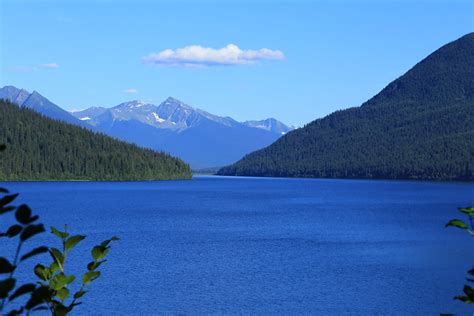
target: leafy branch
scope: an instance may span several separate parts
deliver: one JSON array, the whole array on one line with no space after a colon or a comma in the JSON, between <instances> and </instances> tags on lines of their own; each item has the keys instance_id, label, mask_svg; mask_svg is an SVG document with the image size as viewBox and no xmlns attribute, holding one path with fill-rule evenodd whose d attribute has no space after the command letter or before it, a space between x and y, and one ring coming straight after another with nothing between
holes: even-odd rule
<instances>
[{"instance_id":1,"label":"leafy branch","mask_svg":"<svg viewBox=\"0 0 474 316\"><path fill-rule=\"evenodd\" d=\"M474 206L470 206L466 207L458 208L459 211L465 215L468 219L468 223L460 219L453 219L448 222L444 227L453 227L465 230L472 236L474 236L474 221L473 217L474 213ZM463 291L463 295L459 295L454 297L454 299L459 300L465 303L470 304L474 304L474 289L469 285L464 285ZM467 272L469 276L465 279L470 283L474 283L474 267Z\"/></svg>"},{"instance_id":2,"label":"leafy branch","mask_svg":"<svg viewBox=\"0 0 474 316\"><path fill-rule=\"evenodd\" d=\"M49 310L53 316L62 316L67 314L83 302L78 301L86 294L85 287L100 276L98 269L106 260L104 259L110 251L110 242L118 240L117 236L107 240L94 247L91 252L92 260L87 266L87 270L82 276L80 289L71 296L69 304L65 301L70 297L70 285L76 280L76 276L66 274L65 265L70 252L77 244L86 238L84 235L70 235L67 231L67 226L63 232L53 227L50 231L61 240L62 250L52 247L40 246L25 252L23 250L27 241L39 234L45 232L44 224L38 223L39 215L33 215L32 211L27 205L23 204L17 207L12 205L19 194L10 194L8 190L0 187L0 218L10 214L14 214L15 224L11 225L6 231L0 231L0 246L4 246L5 240L19 239L12 260L0 256L0 275L7 275L0 279L0 315L19 315L24 313L28 315L32 312L42 310ZM52 263L47 266L38 263L34 269L34 273L41 281L19 285L15 277L15 273L23 261L48 252L52 259ZM15 309L6 310L18 297L29 295L25 302ZM5 146L0 144L0 151L4 150Z\"/></svg>"},{"instance_id":3,"label":"leafy branch","mask_svg":"<svg viewBox=\"0 0 474 316\"><path fill-rule=\"evenodd\" d=\"M32 283L28 283L16 287L17 283L14 275L20 264L24 261L34 256L47 252L48 248L44 246L40 246L22 254L22 250L25 243L34 236L45 231L43 224L34 224L38 219L38 215L32 215L32 210L25 204L15 207L10 204L18 197L18 194L9 194L8 190L0 187L0 193L5 194L0 200L0 216L14 211L15 217L17 223L12 225L4 232L0 232L0 238L5 238L12 239L18 236L18 242L15 253L11 261L4 257L0 257L0 274L4 274L8 275L4 279L0 280L0 313L3 314L6 307L13 301L19 297L28 294L32 297L37 294L38 288L36 284ZM25 309L28 313L32 310L42 309L41 302L30 299L27 304L19 309L10 311L8 314L13 315L21 314Z\"/></svg>"},{"instance_id":4,"label":"leafy branch","mask_svg":"<svg viewBox=\"0 0 474 316\"><path fill-rule=\"evenodd\" d=\"M82 281L80 289L72 295L72 299L68 305L66 301L71 295L70 285L76 280L76 276L72 275L67 275L65 270L66 260L71 250L81 241L86 237L82 235L75 235L71 236L67 231L67 226L65 226L65 230L61 231L54 227L51 228L51 232L61 240L62 250L55 248L50 248L49 253L52 259L52 263L48 266L37 264L34 269L34 273L40 280L39 284L44 288L47 289L50 294L46 302L53 315L65 315L73 310L74 307L82 304L78 300L86 294L85 287L100 276L100 271L96 270L107 260L103 260L110 250L109 242L118 240L118 237L113 237L94 247L91 252L92 256L92 260L87 266L87 271L82 276Z\"/></svg>"}]
</instances>

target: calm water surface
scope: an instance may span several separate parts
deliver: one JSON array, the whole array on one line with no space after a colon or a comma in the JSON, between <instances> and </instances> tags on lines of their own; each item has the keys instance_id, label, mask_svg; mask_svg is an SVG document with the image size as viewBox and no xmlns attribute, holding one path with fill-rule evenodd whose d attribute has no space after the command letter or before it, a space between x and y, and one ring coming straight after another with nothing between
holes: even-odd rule
<instances>
[{"instance_id":1,"label":"calm water surface","mask_svg":"<svg viewBox=\"0 0 474 316\"><path fill-rule=\"evenodd\" d=\"M325 180L300 179L197 177L190 181L152 182L62 182L0 183L12 191L21 193L20 201L29 203L45 224L60 226L67 223L71 231L86 234L88 238L70 254L75 261L69 271L79 273L89 260L89 249L96 242L116 234L122 239L113 245L108 262L101 268L103 276L90 287L83 304L76 309L79 315L180 314L358 314L435 315L441 312L455 312L462 315L472 314L474 310L451 299L461 292L466 272L474 262L473 241L459 230L443 228L448 219L457 217L456 207L474 204L474 184L394 181ZM55 242L49 234L43 234L40 241ZM11 250L3 247L0 254ZM23 269L22 276L30 272Z\"/></svg>"}]
</instances>

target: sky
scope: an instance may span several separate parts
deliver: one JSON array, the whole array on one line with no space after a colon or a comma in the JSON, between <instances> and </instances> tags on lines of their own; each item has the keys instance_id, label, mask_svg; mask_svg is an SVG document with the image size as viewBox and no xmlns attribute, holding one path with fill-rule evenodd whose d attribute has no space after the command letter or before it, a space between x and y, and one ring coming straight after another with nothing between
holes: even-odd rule
<instances>
[{"instance_id":1,"label":"sky","mask_svg":"<svg viewBox=\"0 0 474 316\"><path fill-rule=\"evenodd\" d=\"M411 1L357 1L353 0L319 1L302 0L294 1L247 0L243 1L112 1L108 0L82 1L0 0L0 86L12 85L32 91L36 90L53 102L68 110L76 110L94 106L110 107L126 101L138 99L158 104L169 96L217 115L232 117L240 121L273 117L292 125L300 126L337 110L360 105L439 47L474 30L474 1L451 0Z\"/></svg>"}]
</instances>

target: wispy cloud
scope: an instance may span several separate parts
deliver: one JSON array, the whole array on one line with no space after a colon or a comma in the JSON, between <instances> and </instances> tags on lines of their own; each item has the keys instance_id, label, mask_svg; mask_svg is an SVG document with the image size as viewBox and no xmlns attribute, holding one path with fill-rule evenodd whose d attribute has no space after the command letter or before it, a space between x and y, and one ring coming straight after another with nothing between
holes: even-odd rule
<instances>
[{"instance_id":1,"label":"wispy cloud","mask_svg":"<svg viewBox=\"0 0 474 316\"><path fill-rule=\"evenodd\" d=\"M238 65L253 64L261 60L280 60L284 59L284 53L278 50L272 50L267 48L263 48L256 50L242 50L237 45L229 44L223 48L217 49L204 47L197 45L188 46L174 50L167 49L157 53L152 53L142 58L144 63L160 66L177 67L195 67L229 65Z\"/></svg>"},{"instance_id":2,"label":"wispy cloud","mask_svg":"<svg viewBox=\"0 0 474 316\"><path fill-rule=\"evenodd\" d=\"M123 90L124 93L130 94L134 94L138 93L138 90L133 88L131 88Z\"/></svg>"},{"instance_id":3,"label":"wispy cloud","mask_svg":"<svg viewBox=\"0 0 474 316\"><path fill-rule=\"evenodd\" d=\"M39 64L35 66L29 66L19 65L8 67L7 70L17 72L30 72L37 71L41 69L56 69L60 68L60 65L56 63L45 63L43 64Z\"/></svg>"},{"instance_id":4,"label":"wispy cloud","mask_svg":"<svg viewBox=\"0 0 474 316\"><path fill-rule=\"evenodd\" d=\"M38 66L39 68L50 69L56 69L60 67L59 64L55 63L46 63L44 64L39 64Z\"/></svg>"}]
</instances>

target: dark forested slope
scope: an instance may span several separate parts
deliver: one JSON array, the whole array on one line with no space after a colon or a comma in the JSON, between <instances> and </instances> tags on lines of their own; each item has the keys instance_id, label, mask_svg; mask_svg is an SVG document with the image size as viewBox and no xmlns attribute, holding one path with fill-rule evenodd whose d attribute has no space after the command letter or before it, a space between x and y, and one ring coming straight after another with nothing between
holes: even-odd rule
<instances>
[{"instance_id":1,"label":"dark forested slope","mask_svg":"<svg viewBox=\"0 0 474 316\"><path fill-rule=\"evenodd\" d=\"M391 83L378 94L360 107L336 112L324 118L316 120L302 128L289 133L268 147L250 154L234 164L220 170L217 174L230 175L360 178L474 180L474 32L442 47L426 58L401 77Z\"/></svg>"},{"instance_id":2,"label":"dark forested slope","mask_svg":"<svg viewBox=\"0 0 474 316\"><path fill-rule=\"evenodd\" d=\"M0 180L56 180L79 179L102 180L150 180L173 179L186 179L191 177L190 167L182 161L163 153L159 153L120 141L101 134L97 134L83 128L47 118L27 108L21 108L7 101L0 100L0 144L5 144L8 148L1 154L0 165Z\"/></svg>"}]
</instances>

